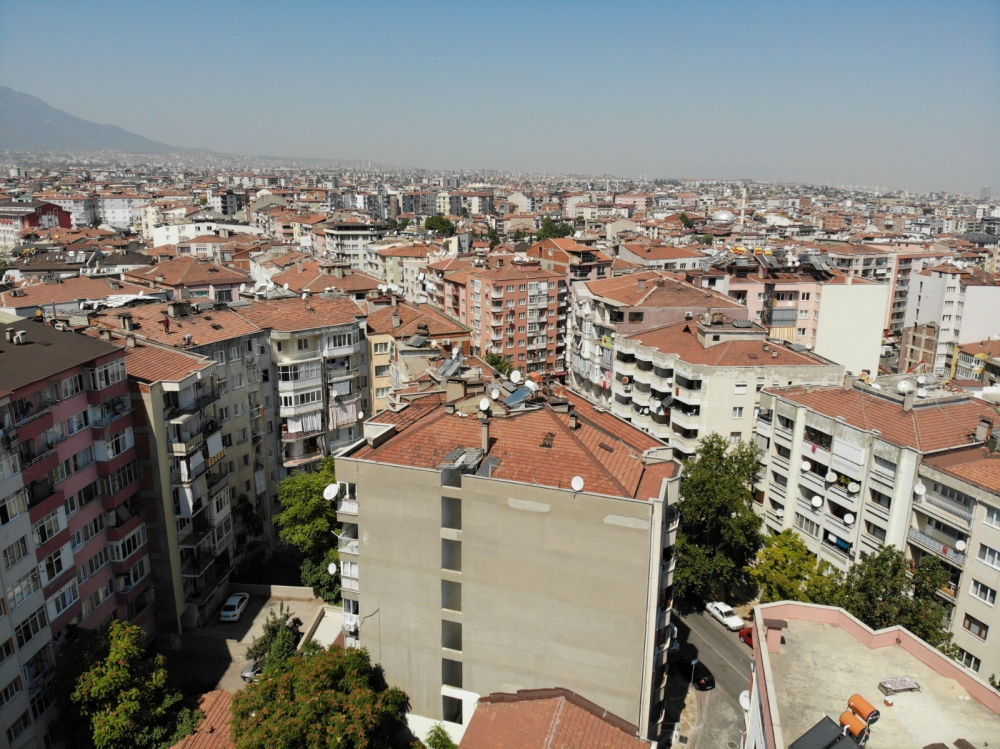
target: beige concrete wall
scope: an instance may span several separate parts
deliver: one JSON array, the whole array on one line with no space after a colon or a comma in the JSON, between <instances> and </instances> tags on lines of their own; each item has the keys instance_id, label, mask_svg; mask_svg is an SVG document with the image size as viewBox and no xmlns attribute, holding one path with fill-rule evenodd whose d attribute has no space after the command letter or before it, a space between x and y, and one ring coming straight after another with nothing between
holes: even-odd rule
<instances>
[{"instance_id":1,"label":"beige concrete wall","mask_svg":"<svg viewBox=\"0 0 1000 749\"><path fill-rule=\"evenodd\" d=\"M409 693L413 713L441 719L442 656L463 662L463 689L477 694L556 686L571 689L631 722L641 723L640 697L650 681L642 677L652 655L647 654L647 626L656 613L649 614L651 555L659 559L660 529L651 530L654 504L465 476L462 489L441 487L441 472L363 463L344 458L338 460L338 480L358 483L360 552L358 556L360 585L361 642L384 667L387 679ZM462 499L462 531L441 529L441 495ZM441 579L462 582L462 613L441 610ZM462 622L462 653L441 649L441 619ZM462 541L462 572L442 571L442 538Z\"/></svg>"}]
</instances>

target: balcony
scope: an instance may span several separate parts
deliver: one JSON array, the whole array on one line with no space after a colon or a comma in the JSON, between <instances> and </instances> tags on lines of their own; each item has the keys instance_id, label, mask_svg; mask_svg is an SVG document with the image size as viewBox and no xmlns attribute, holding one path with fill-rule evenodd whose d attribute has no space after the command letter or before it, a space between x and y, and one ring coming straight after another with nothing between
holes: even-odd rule
<instances>
[{"instance_id":1,"label":"balcony","mask_svg":"<svg viewBox=\"0 0 1000 749\"><path fill-rule=\"evenodd\" d=\"M188 455L203 444L204 440L204 435L200 432L185 441L172 434L169 438L168 446L170 454L175 455Z\"/></svg>"},{"instance_id":2,"label":"balcony","mask_svg":"<svg viewBox=\"0 0 1000 749\"><path fill-rule=\"evenodd\" d=\"M337 512L342 513L356 515L358 514L359 507L357 499L342 498L337 500Z\"/></svg>"},{"instance_id":3,"label":"balcony","mask_svg":"<svg viewBox=\"0 0 1000 749\"><path fill-rule=\"evenodd\" d=\"M361 371L357 368L339 368L337 369L331 369L327 371L326 380L328 382L340 381L357 377Z\"/></svg>"},{"instance_id":4,"label":"balcony","mask_svg":"<svg viewBox=\"0 0 1000 749\"><path fill-rule=\"evenodd\" d=\"M965 554L956 550L948 543L943 542L928 534L911 527L908 531L908 536L911 541L924 549L929 550L947 559L957 565L964 565L966 558Z\"/></svg>"},{"instance_id":5,"label":"balcony","mask_svg":"<svg viewBox=\"0 0 1000 749\"><path fill-rule=\"evenodd\" d=\"M323 458L325 453L320 449L313 450L283 458L283 466L288 467L296 467L308 464L319 460Z\"/></svg>"},{"instance_id":6,"label":"balcony","mask_svg":"<svg viewBox=\"0 0 1000 749\"><path fill-rule=\"evenodd\" d=\"M290 352L281 352L276 355L276 363L280 365L287 363L315 360L328 356L346 355L352 353L354 348L353 345L346 347L339 347L321 350L313 349L308 349L300 351Z\"/></svg>"},{"instance_id":7,"label":"balcony","mask_svg":"<svg viewBox=\"0 0 1000 749\"><path fill-rule=\"evenodd\" d=\"M680 517L680 513L676 506L668 505L665 510L665 512L668 524L668 532L673 532L677 530L679 526Z\"/></svg>"},{"instance_id":8,"label":"balcony","mask_svg":"<svg viewBox=\"0 0 1000 749\"><path fill-rule=\"evenodd\" d=\"M697 430L701 426L700 421L700 412L687 411L679 409L671 409L671 423L689 429Z\"/></svg>"},{"instance_id":9,"label":"balcony","mask_svg":"<svg viewBox=\"0 0 1000 749\"><path fill-rule=\"evenodd\" d=\"M216 472L209 473L207 477L207 483L208 493L212 494L215 487L225 479L230 473L228 466L222 468Z\"/></svg>"},{"instance_id":10,"label":"balcony","mask_svg":"<svg viewBox=\"0 0 1000 749\"><path fill-rule=\"evenodd\" d=\"M338 540L338 549L340 553L347 553L357 555L359 554L359 539L355 538L349 538L345 536L341 536Z\"/></svg>"},{"instance_id":11,"label":"balcony","mask_svg":"<svg viewBox=\"0 0 1000 749\"><path fill-rule=\"evenodd\" d=\"M321 429L307 432L288 432L283 427L280 438L282 443L289 443L303 440L308 438L317 437L325 434L325 430Z\"/></svg>"},{"instance_id":12,"label":"balcony","mask_svg":"<svg viewBox=\"0 0 1000 749\"><path fill-rule=\"evenodd\" d=\"M930 508L935 508L948 514L950 520L960 519L966 527L970 527L973 520L973 513L967 506L949 499L928 494L925 494L921 496L917 496L916 501L921 511L925 511Z\"/></svg>"},{"instance_id":13,"label":"balcony","mask_svg":"<svg viewBox=\"0 0 1000 749\"><path fill-rule=\"evenodd\" d=\"M701 389L695 390L675 385L675 398L676 398L690 405L700 405L702 401L702 393Z\"/></svg>"},{"instance_id":14,"label":"balcony","mask_svg":"<svg viewBox=\"0 0 1000 749\"><path fill-rule=\"evenodd\" d=\"M307 377L302 377L292 380L279 380L278 385L279 392L284 393L302 389L312 389L320 386L323 381L323 377L318 372L315 376Z\"/></svg>"},{"instance_id":15,"label":"balcony","mask_svg":"<svg viewBox=\"0 0 1000 749\"><path fill-rule=\"evenodd\" d=\"M215 561L215 557L209 553L203 553L190 557L183 561L181 567L182 577L197 578L201 577Z\"/></svg>"}]
</instances>

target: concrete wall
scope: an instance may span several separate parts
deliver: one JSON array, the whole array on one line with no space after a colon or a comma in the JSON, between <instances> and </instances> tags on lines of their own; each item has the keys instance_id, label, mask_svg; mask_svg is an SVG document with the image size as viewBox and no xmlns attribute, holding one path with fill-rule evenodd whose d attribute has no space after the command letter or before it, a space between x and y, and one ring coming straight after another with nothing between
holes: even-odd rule
<instances>
[{"instance_id":1,"label":"concrete wall","mask_svg":"<svg viewBox=\"0 0 1000 749\"><path fill-rule=\"evenodd\" d=\"M888 284L828 284L823 286L820 312L818 321L815 348L815 353L845 366L848 372L857 374L866 369L874 373L878 371L885 319L891 296L891 290Z\"/></svg>"},{"instance_id":2,"label":"concrete wall","mask_svg":"<svg viewBox=\"0 0 1000 749\"><path fill-rule=\"evenodd\" d=\"M651 554L659 558L660 535L653 503L610 498L466 476L460 488L441 487L441 472L372 464L340 458L337 479L358 483L360 552L358 556L360 588L361 643L385 669L388 681L403 688L411 698L413 713L440 720L442 715L442 688L442 657L463 663L462 691L474 694L558 686L570 689L641 726L641 696L644 692L649 609ZM442 529L442 496L459 498L462 505L462 530ZM462 612L442 610L442 579L462 584ZM442 541L461 542L462 572L442 570ZM442 620L462 624L462 652L442 648Z\"/></svg>"}]
</instances>

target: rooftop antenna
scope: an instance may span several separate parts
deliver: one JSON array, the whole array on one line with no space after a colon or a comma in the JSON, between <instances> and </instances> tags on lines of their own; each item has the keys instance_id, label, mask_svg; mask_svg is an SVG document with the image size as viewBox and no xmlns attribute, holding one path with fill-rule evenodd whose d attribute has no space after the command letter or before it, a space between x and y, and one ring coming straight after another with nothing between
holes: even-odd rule
<instances>
[{"instance_id":1,"label":"rooftop antenna","mask_svg":"<svg viewBox=\"0 0 1000 749\"><path fill-rule=\"evenodd\" d=\"M479 405L479 410L485 413L489 411L491 403L490 399L485 397L480 400Z\"/></svg>"},{"instance_id":2,"label":"rooftop antenna","mask_svg":"<svg viewBox=\"0 0 1000 749\"><path fill-rule=\"evenodd\" d=\"M460 351L460 349L456 346L452 348L451 354L451 358L453 359L457 359L459 355Z\"/></svg>"},{"instance_id":3,"label":"rooftop antenna","mask_svg":"<svg viewBox=\"0 0 1000 749\"><path fill-rule=\"evenodd\" d=\"M521 375L519 370L513 370L510 375L510 380L516 385L521 379Z\"/></svg>"},{"instance_id":4,"label":"rooftop antenna","mask_svg":"<svg viewBox=\"0 0 1000 749\"><path fill-rule=\"evenodd\" d=\"M289 282L288 284L287 282L283 284L283 289L287 291L288 289L289 291Z\"/></svg>"},{"instance_id":5,"label":"rooftop antenna","mask_svg":"<svg viewBox=\"0 0 1000 749\"><path fill-rule=\"evenodd\" d=\"M334 499L337 495L339 491L339 488L337 484L329 484L324 488L323 495L324 499L329 501Z\"/></svg>"},{"instance_id":6,"label":"rooftop antenna","mask_svg":"<svg viewBox=\"0 0 1000 749\"><path fill-rule=\"evenodd\" d=\"M494 401L498 399L500 395L500 390L495 388L491 390L490 396Z\"/></svg>"},{"instance_id":7,"label":"rooftop antenna","mask_svg":"<svg viewBox=\"0 0 1000 749\"><path fill-rule=\"evenodd\" d=\"M571 482L571 486L574 492L580 492L584 489L585 483L583 477L577 475L572 478Z\"/></svg>"},{"instance_id":8,"label":"rooftop antenna","mask_svg":"<svg viewBox=\"0 0 1000 749\"><path fill-rule=\"evenodd\" d=\"M337 562L331 562L328 566L327 570L329 575L334 576L337 572Z\"/></svg>"}]
</instances>

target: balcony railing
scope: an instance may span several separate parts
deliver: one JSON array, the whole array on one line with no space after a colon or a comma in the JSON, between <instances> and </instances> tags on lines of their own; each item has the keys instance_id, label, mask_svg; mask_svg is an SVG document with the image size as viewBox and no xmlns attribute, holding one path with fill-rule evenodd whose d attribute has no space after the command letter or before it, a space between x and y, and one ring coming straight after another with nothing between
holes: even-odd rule
<instances>
[{"instance_id":1,"label":"balcony railing","mask_svg":"<svg viewBox=\"0 0 1000 749\"><path fill-rule=\"evenodd\" d=\"M928 504L939 509L943 510L964 520L967 524L971 524L973 520L973 513L968 507L952 500L945 498L925 494L917 498L917 504Z\"/></svg>"},{"instance_id":2,"label":"balcony railing","mask_svg":"<svg viewBox=\"0 0 1000 749\"><path fill-rule=\"evenodd\" d=\"M355 578L347 578L341 577L341 586L342 590L354 592L359 592L359 580Z\"/></svg>"},{"instance_id":3,"label":"balcony railing","mask_svg":"<svg viewBox=\"0 0 1000 749\"><path fill-rule=\"evenodd\" d=\"M359 505L356 499L345 499L337 499L337 511L340 512L350 514L358 514Z\"/></svg>"},{"instance_id":4,"label":"balcony railing","mask_svg":"<svg viewBox=\"0 0 1000 749\"><path fill-rule=\"evenodd\" d=\"M964 565L967 557L964 553L957 551L948 544L944 543L929 535L911 527L908 531L909 538L925 549L933 551L958 565Z\"/></svg>"},{"instance_id":5,"label":"balcony railing","mask_svg":"<svg viewBox=\"0 0 1000 749\"><path fill-rule=\"evenodd\" d=\"M359 555L359 539L341 536L338 541L338 547L339 551Z\"/></svg>"}]
</instances>

